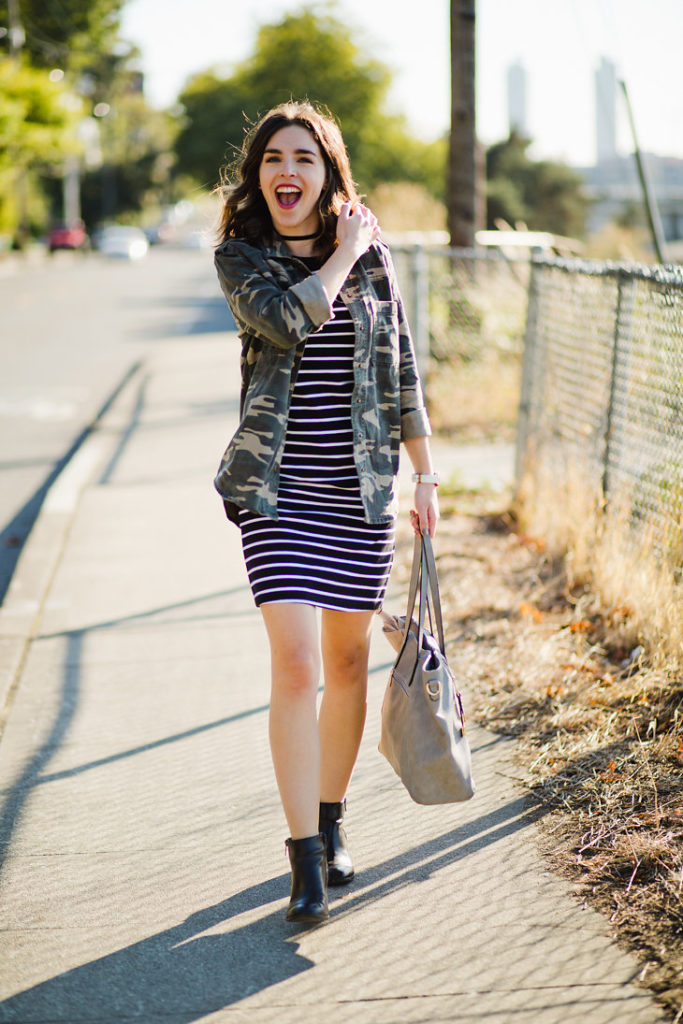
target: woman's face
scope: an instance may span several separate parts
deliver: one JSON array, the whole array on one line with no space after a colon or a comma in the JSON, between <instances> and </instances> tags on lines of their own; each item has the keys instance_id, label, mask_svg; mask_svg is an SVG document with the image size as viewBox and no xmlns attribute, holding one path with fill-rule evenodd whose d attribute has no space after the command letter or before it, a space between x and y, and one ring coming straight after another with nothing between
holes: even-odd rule
<instances>
[{"instance_id":1,"label":"woman's face","mask_svg":"<svg viewBox=\"0 0 683 1024\"><path fill-rule=\"evenodd\" d=\"M259 183L276 231L288 236L315 234L321 227L317 204L326 180L326 168L319 146L310 132L300 125L294 124L276 131L266 145L259 171Z\"/></svg>"}]
</instances>

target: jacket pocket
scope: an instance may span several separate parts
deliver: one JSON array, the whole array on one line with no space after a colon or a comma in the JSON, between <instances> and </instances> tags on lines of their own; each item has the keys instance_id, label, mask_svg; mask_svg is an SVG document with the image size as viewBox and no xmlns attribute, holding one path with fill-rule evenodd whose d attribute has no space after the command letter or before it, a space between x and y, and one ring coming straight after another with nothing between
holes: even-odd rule
<instances>
[{"instance_id":1,"label":"jacket pocket","mask_svg":"<svg viewBox=\"0 0 683 1024\"><path fill-rule=\"evenodd\" d=\"M373 340L372 349L372 361L379 367L386 369L389 365L398 371L400 359L399 332L399 314L398 303L392 300L374 300L371 304L371 315L372 319L371 336Z\"/></svg>"}]
</instances>

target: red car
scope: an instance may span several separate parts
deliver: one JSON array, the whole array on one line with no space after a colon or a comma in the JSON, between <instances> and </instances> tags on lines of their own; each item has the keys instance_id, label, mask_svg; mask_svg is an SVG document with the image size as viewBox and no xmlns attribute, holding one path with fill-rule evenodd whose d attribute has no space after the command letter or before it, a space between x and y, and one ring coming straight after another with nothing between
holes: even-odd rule
<instances>
[{"instance_id":1,"label":"red car","mask_svg":"<svg viewBox=\"0 0 683 1024\"><path fill-rule=\"evenodd\" d=\"M57 224L52 227L49 232L47 242L49 250L51 253L57 250L73 250L80 249L86 246L88 242L88 237L83 222L79 221L70 225L62 223Z\"/></svg>"}]
</instances>

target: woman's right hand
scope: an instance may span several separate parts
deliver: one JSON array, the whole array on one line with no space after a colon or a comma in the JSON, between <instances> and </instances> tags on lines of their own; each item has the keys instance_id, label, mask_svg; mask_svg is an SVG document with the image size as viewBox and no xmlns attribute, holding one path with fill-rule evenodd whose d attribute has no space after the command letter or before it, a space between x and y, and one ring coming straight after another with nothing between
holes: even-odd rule
<instances>
[{"instance_id":1,"label":"woman's right hand","mask_svg":"<svg viewBox=\"0 0 683 1024\"><path fill-rule=\"evenodd\" d=\"M353 266L379 236L380 231L376 216L359 202L353 203L348 201L342 204L337 220L337 246L322 266L317 272L330 303L337 297Z\"/></svg>"},{"instance_id":2,"label":"woman's right hand","mask_svg":"<svg viewBox=\"0 0 683 1024\"><path fill-rule=\"evenodd\" d=\"M339 247L353 252L356 257L362 255L380 235L380 231L376 216L369 209L359 202L354 203L347 201L342 204L337 221L337 238Z\"/></svg>"}]
</instances>

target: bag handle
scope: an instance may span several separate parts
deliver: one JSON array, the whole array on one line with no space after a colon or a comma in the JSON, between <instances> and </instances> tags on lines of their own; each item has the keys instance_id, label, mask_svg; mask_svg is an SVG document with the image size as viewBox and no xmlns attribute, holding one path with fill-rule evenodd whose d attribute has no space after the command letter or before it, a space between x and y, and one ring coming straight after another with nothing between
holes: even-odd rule
<instances>
[{"instance_id":1,"label":"bag handle","mask_svg":"<svg viewBox=\"0 0 683 1024\"><path fill-rule=\"evenodd\" d=\"M421 539L417 534L415 538L410 582L409 586L407 607L405 620L406 630L406 636L412 618L419 586L421 579Z\"/></svg>"},{"instance_id":2,"label":"bag handle","mask_svg":"<svg viewBox=\"0 0 683 1024\"><path fill-rule=\"evenodd\" d=\"M408 639L418 591L420 595L418 610L416 660L411 676L410 685L417 665L424 635L425 610L429 614L430 606L433 611L436 622L438 640L441 653L445 656L445 640L436 566L430 537L426 534L415 537L412 567L405 621L405 630L403 642L397 661L403 655Z\"/></svg>"},{"instance_id":3,"label":"bag handle","mask_svg":"<svg viewBox=\"0 0 683 1024\"><path fill-rule=\"evenodd\" d=\"M435 618L437 629L437 637L441 653L445 656L445 638L436 565L432 542L428 534L422 536L422 559L423 563L422 572L424 573L426 567L429 583L431 598L430 604Z\"/></svg>"}]
</instances>

